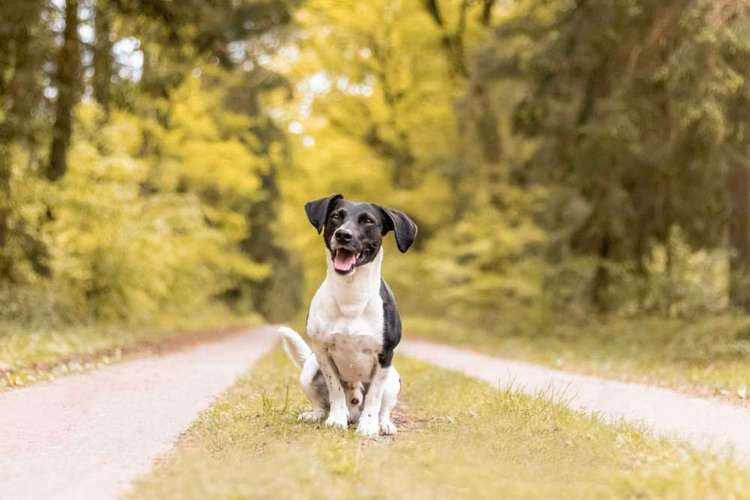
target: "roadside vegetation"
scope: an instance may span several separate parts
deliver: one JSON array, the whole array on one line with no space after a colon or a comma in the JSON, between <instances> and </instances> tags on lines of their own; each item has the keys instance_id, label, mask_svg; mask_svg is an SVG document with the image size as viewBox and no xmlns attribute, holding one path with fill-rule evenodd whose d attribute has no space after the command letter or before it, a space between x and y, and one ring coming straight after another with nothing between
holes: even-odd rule
<instances>
[{"instance_id":1,"label":"roadside vegetation","mask_svg":"<svg viewBox=\"0 0 750 500\"><path fill-rule=\"evenodd\" d=\"M426 498L741 498L750 495L750 473L728 460L694 452L682 445L654 439L628 424L605 425L595 419L568 411L554 393L533 398L500 389L403 357L397 362L405 384L401 403L396 415L400 430L394 438L361 439L352 431L344 433L297 421L296 416L306 405L297 381L298 372L279 349L267 356L199 418L182 437L176 448L160 460L154 471L137 482L130 498Z\"/></svg>"},{"instance_id":2,"label":"roadside vegetation","mask_svg":"<svg viewBox=\"0 0 750 500\"><path fill-rule=\"evenodd\" d=\"M557 369L659 385L698 395L744 402L750 398L750 320L745 316L723 316L697 319L693 321L649 317L601 320L577 321L565 318L539 320L532 315L521 319L518 312L510 318L498 318L496 324L476 326L424 317L407 318L408 334L430 340L449 343L495 355L540 363Z\"/></svg>"},{"instance_id":3,"label":"roadside vegetation","mask_svg":"<svg viewBox=\"0 0 750 500\"><path fill-rule=\"evenodd\" d=\"M159 353L190 345L196 342L205 342L256 324L262 321L257 315L235 315L223 308L212 311L204 311L199 315L179 317L163 317L147 326L140 325L106 324L73 325L57 327L49 326L7 325L0 336L0 388L18 387L74 373L85 371L145 353Z\"/></svg>"},{"instance_id":4,"label":"roadside vegetation","mask_svg":"<svg viewBox=\"0 0 750 500\"><path fill-rule=\"evenodd\" d=\"M272 214L279 210L280 194L276 186L277 170L288 161L286 137L261 101L283 91L285 82L260 65L241 69L242 63L265 53L258 39L266 34L282 37L293 6L277 2L172 2L88 0L11 0L0 4L0 197L0 386L16 386L113 361L136 350L177 342L180 334L247 324L249 318L279 319L294 313L299 304L301 272L296 260L274 240ZM258 50L241 61L230 59L225 47L241 37ZM278 279L289 288L278 294Z\"/></svg>"}]
</instances>

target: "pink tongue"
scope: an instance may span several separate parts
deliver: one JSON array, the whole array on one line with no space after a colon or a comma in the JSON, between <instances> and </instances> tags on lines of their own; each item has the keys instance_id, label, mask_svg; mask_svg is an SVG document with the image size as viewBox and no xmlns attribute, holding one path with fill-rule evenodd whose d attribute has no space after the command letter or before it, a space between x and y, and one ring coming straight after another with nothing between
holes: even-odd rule
<instances>
[{"instance_id":1,"label":"pink tongue","mask_svg":"<svg viewBox=\"0 0 750 500\"><path fill-rule=\"evenodd\" d=\"M334 266L336 270L343 271L349 271L355 263L355 255L351 253L339 251L336 256L334 260Z\"/></svg>"}]
</instances>

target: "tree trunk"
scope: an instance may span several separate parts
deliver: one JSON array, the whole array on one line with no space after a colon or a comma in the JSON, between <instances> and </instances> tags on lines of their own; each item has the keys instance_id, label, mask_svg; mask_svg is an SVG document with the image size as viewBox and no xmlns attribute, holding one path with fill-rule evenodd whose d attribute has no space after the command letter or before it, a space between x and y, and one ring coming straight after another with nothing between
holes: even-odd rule
<instances>
[{"instance_id":1,"label":"tree trunk","mask_svg":"<svg viewBox=\"0 0 750 500\"><path fill-rule=\"evenodd\" d=\"M674 278L675 273L674 269L675 265L675 250L674 231L670 228L667 232L667 236L665 242L665 271L667 283L667 287L664 291L664 304L663 315L668 318L672 313L674 302Z\"/></svg>"},{"instance_id":2,"label":"tree trunk","mask_svg":"<svg viewBox=\"0 0 750 500\"><path fill-rule=\"evenodd\" d=\"M240 249L253 261L271 266L272 273L260 282L247 282L245 288L249 293L256 311L272 322L285 321L296 315L303 305L302 292L304 288L304 274L300 262L278 241L276 230L278 225L281 196L278 180L279 169L290 161L288 147L284 135L270 120L251 128L253 135L259 139L259 144L253 151L260 156L270 158L272 147L275 143L282 146L284 158L280 164L271 161L268 170L260 176L262 195L249 205L246 215L249 232L246 238L240 242ZM252 117L258 103L253 98L247 113Z\"/></svg>"},{"instance_id":3,"label":"tree trunk","mask_svg":"<svg viewBox=\"0 0 750 500\"><path fill-rule=\"evenodd\" d=\"M496 1L497 0L483 0L482 5L482 11L480 19L481 24L485 27L489 27L492 17L492 10Z\"/></svg>"},{"instance_id":4,"label":"tree trunk","mask_svg":"<svg viewBox=\"0 0 750 500\"><path fill-rule=\"evenodd\" d=\"M31 136L28 117L31 110L33 97L36 97L35 78L40 63L30 52L33 28L39 20L42 4L40 0L29 0L20 5L5 5L0 8L4 32L0 40L3 44L2 65L2 84L0 88L0 100L5 111L0 122L0 281L7 281L11 278L13 263L9 255L4 251L11 237L11 203L12 199L11 184L12 169L11 146L14 142Z\"/></svg>"},{"instance_id":5,"label":"tree trunk","mask_svg":"<svg viewBox=\"0 0 750 500\"><path fill-rule=\"evenodd\" d=\"M636 265L635 270L638 281L637 290L637 306L639 312L644 312L645 310L649 284L649 275L647 265L647 256L648 246L646 240L647 237L643 225L639 223L636 234L633 259Z\"/></svg>"},{"instance_id":6,"label":"tree trunk","mask_svg":"<svg viewBox=\"0 0 750 500\"><path fill-rule=\"evenodd\" d=\"M241 248L252 260L272 266L273 273L260 282L252 283L248 286L255 310L270 322L286 321L297 314L302 307L303 273L300 263L281 245L277 243L274 229L278 220L280 196L277 177L279 168L272 164L267 173L261 176L263 196L249 207L246 218L251 232L241 243Z\"/></svg>"},{"instance_id":7,"label":"tree trunk","mask_svg":"<svg viewBox=\"0 0 750 500\"><path fill-rule=\"evenodd\" d=\"M105 111L109 110L111 95L111 83L113 63L112 62L112 51L113 45L111 39L112 28L110 15L105 0L97 0L96 4L95 19L95 39L93 57L94 70L93 85L93 92L95 98Z\"/></svg>"},{"instance_id":8,"label":"tree trunk","mask_svg":"<svg viewBox=\"0 0 750 500\"><path fill-rule=\"evenodd\" d=\"M394 186L403 189L410 189L415 187L417 183L414 172L414 167L415 159L411 152L409 144L409 139L407 133L400 129L397 134L398 140L398 144L396 148L396 153L393 159L393 166L394 170L393 179Z\"/></svg>"},{"instance_id":9,"label":"tree trunk","mask_svg":"<svg viewBox=\"0 0 750 500\"><path fill-rule=\"evenodd\" d=\"M65 175L67 168L67 154L72 134L72 112L77 100L80 59L78 32L78 0L66 0L64 39L58 57L55 82L57 87L56 114L52 132L52 140L48 168L46 173L49 180L56 181Z\"/></svg>"},{"instance_id":10,"label":"tree trunk","mask_svg":"<svg viewBox=\"0 0 750 500\"><path fill-rule=\"evenodd\" d=\"M730 298L731 304L745 311L750 313L750 170L743 164L736 161L731 170L728 180L729 204L730 290Z\"/></svg>"},{"instance_id":11,"label":"tree trunk","mask_svg":"<svg viewBox=\"0 0 750 500\"><path fill-rule=\"evenodd\" d=\"M459 6L457 26L454 31L449 30L441 11L440 6L437 0L425 0L424 5L428 13L438 27L442 31L441 42L448 57L448 61L454 74L464 77L468 76L468 71L466 60L464 39L466 30L466 15L471 2L468 0L463 0Z\"/></svg>"},{"instance_id":12,"label":"tree trunk","mask_svg":"<svg viewBox=\"0 0 750 500\"><path fill-rule=\"evenodd\" d=\"M609 236L606 232L600 239L597 251L598 260L591 285L591 300L592 304L599 313L606 313L609 309L609 301L607 296L610 280L609 270L607 263L610 253L610 240Z\"/></svg>"},{"instance_id":13,"label":"tree trunk","mask_svg":"<svg viewBox=\"0 0 750 500\"><path fill-rule=\"evenodd\" d=\"M503 182L501 159L502 155L502 147L498 120L492 105L490 97L484 85L480 82L476 81L470 84L469 104L474 108L469 118L473 123L483 165L487 173L487 187L489 191L491 205L501 209L507 202L501 198L499 187Z\"/></svg>"},{"instance_id":14,"label":"tree trunk","mask_svg":"<svg viewBox=\"0 0 750 500\"><path fill-rule=\"evenodd\" d=\"M0 282L5 281L9 278L12 262L4 250L8 242L10 229L9 225L10 211L10 187L11 169L9 152L6 144L0 144Z\"/></svg>"}]
</instances>

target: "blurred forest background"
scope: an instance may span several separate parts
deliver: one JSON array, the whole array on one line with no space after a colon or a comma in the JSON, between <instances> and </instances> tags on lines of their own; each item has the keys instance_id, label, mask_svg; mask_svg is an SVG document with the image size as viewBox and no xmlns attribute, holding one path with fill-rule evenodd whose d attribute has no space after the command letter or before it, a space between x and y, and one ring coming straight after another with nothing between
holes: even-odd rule
<instances>
[{"instance_id":1,"label":"blurred forest background","mask_svg":"<svg viewBox=\"0 0 750 500\"><path fill-rule=\"evenodd\" d=\"M0 319L3 325L148 324L165 317L188 317L206 309L228 314L259 313L272 322L298 317L322 276L324 263L321 241L304 217L303 202L335 192L396 207L409 213L421 227L416 249L403 257L389 244L385 271L417 332L454 328L499 334L552 324L659 318L693 324L721 317L743 318L750 309L750 8L747 0L303 0L4 0L0 5ZM735 344L731 356L748 356L750 346ZM735 340L750 341L746 327Z\"/></svg>"}]
</instances>

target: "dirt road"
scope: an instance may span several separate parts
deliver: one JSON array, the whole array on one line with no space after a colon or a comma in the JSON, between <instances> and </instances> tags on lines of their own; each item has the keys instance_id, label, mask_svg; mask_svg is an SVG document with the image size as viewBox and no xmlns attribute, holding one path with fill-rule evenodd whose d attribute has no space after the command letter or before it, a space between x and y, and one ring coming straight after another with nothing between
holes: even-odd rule
<instances>
[{"instance_id":1,"label":"dirt road","mask_svg":"<svg viewBox=\"0 0 750 500\"><path fill-rule=\"evenodd\" d=\"M276 337L275 328L264 327L167 355L145 358L110 366L97 371L11 391L0 394L0 499L114 499L129 487L130 481L149 470L155 458L169 449L179 435L213 399L273 346Z\"/></svg>"},{"instance_id":2,"label":"dirt road","mask_svg":"<svg viewBox=\"0 0 750 500\"><path fill-rule=\"evenodd\" d=\"M407 341L398 346L398 352L495 384L503 388L511 386L525 393L533 395L552 392L557 395L563 395L571 408L589 413L596 413L608 421L625 420L643 425L658 435L686 441L699 448L722 452L733 452L737 458L750 465L750 409L714 400L693 397L665 389L640 384L628 383L563 372L524 362L506 360L447 346L421 341Z\"/></svg>"}]
</instances>

